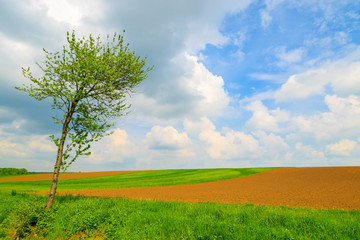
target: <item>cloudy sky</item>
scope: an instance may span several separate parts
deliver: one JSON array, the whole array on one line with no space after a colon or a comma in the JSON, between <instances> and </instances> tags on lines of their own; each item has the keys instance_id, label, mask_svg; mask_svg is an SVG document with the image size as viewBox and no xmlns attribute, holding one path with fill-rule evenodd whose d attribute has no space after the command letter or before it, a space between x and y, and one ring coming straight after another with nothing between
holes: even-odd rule
<instances>
[{"instance_id":1,"label":"cloudy sky","mask_svg":"<svg viewBox=\"0 0 360 240\"><path fill-rule=\"evenodd\" d=\"M360 2L352 0L224 0L220 1L210 0L72 0L0 0L0 167L24 167L31 171L52 171L56 155L56 149L49 139L49 134L59 134L61 126L53 124L51 105L49 101L38 102L13 88L28 81L22 76L21 67L30 66L36 73L40 73L33 64L44 60L43 48L56 53L66 42L66 32L74 29L78 36L98 35L103 36L126 29L125 38L135 52L146 59L149 66L154 65L153 71L128 101L133 105L131 115L117 119L114 134L93 145L91 156L79 158L67 171L89 171L151 169L280 166L360 166Z\"/></svg>"}]
</instances>

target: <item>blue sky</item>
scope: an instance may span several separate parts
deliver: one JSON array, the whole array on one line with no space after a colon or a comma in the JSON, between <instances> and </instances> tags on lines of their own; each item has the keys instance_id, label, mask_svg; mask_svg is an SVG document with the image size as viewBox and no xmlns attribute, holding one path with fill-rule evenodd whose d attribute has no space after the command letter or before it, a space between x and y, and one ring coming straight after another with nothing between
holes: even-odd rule
<instances>
[{"instance_id":1,"label":"blue sky","mask_svg":"<svg viewBox=\"0 0 360 240\"><path fill-rule=\"evenodd\" d=\"M147 169L238 167L278 166L360 166L360 1L310 0L278 0L258 1L244 0L204 1L127 0L121 1L80 0L76 1L30 0L0 1L0 167L24 167L31 171L52 171L57 150L47 137L52 134L59 134L60 126L53 124L51 118L53 114L49 101L38 102L13 88L27 82L21 74L21 67L29 66L40 75L34 63L44 59L42 48L57 52L66 42L66 32L74 29L78 36L105 35L126 30L125 38L135 52L146 59L149 65L154 65L154 69L128 102L132 104L131 115L117 119L114 134L93 145L91 156L79 158L68 171L93 171Z\"/></svg>"}]
</instances>

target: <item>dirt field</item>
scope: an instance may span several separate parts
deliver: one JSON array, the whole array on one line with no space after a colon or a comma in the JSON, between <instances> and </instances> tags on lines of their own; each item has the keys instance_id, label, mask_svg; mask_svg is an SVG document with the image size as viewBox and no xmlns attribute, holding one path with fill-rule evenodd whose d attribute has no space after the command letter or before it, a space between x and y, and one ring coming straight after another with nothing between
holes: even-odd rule
<instances>
[{"instance_id":1,"label":"dirt field","mask_svg":"<svg viewBox=\"0 0 360 240\"><path fill-rule=\"evenodd\" d=\"M198 184L158 187L122 189L67 191L58 192L61 194L68 194L92 196L113 197L123 197L135 199L167 200L174 201L197 202L245 203L250 203L258 205L268 205L281 206L279 205L332 209L360 210L360 167L319 167L315 168L281 168L246 177Z\"/></svg>"},{"instance_id":2,"label":"dirt field","mask_svg":"<svg viewBox=\"0 0 360 240\"><path fill-rule=\"evenodd\" d=\"M62 173L59 175L59 179L62 180L77 179L86 178L97 177L106 176L136 172L141 172L139 171L107 171L103 172L94 172L74 173ZM8 182L29 181L35 181L52 180L53 173L50 174L36 174L20 176L12 177L2 177L0 178L0 182Z\"/></svg>"}]
</instances>

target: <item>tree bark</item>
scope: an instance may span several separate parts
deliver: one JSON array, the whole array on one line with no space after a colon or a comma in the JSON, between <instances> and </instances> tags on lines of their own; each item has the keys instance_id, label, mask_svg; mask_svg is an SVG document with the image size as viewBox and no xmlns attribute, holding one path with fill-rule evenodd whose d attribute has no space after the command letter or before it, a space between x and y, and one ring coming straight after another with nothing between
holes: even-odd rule
<instances>
[{"instance_id":1,"label":"tree bark","mask_svg":"<svg viewBox=\"0 0 360 240\"><path fill-rule=\"evenodd\" d=\"M52 208L53 202L56 192L59 174L61 166L63 155L63 151L66 138L68 131L68 127L71 119L76 107L77 102L73 102L63 125L62 133L60 141L58 148L56 162L54 167L54 171L50 191L45 208L50 209Z\"/></svg>"}]
</instances>

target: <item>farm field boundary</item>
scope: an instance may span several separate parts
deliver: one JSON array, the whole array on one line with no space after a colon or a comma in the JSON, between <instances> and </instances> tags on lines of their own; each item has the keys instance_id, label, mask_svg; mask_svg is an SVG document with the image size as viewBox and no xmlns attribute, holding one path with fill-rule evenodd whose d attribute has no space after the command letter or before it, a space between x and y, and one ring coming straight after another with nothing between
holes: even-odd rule
<instances>
[{"instance_id":1,"label":"farm field boundary","mask_svg":"<svg viewBox=\"0 0 360 240\"><path fill-rule=\"evenodd\" d=\"M122 197L134 199L143 199L169 201L202 202L239 203L245 204L250 203L260 205L291 206L332 209L360 210L360 167L311 167L307 168L280 168L245 177L224 180L212 182L185 185L156 187L117 189L66 191L57 192L62 195L70 194L75 195L107 197Z\"/></svg>"},{"instance_id":2,"label":"farm field boundary","mask_svg":"<svg viewBox=\"0 0 360 240\"><path fill-rule=\"evenodd\" d=\"M222 169L186 169L164 170L143 171L135 172L128 172L125 174L119 174L95 177L93 173L78 173L74 176L84 176L84 174L89 174L86 176L93 176L88 178L63 180L59 180L58 190L66 190L103 189L126 188L165 186L187 184L201 183L248 176L270 170L275 168L226 168ZM5 192L15 190L21 192L48 191L51 182L49 181L26 181L0 182L0 191ZM99 174L105 174L108 172L103 172ZM19 179L18 177L8 179Z\"/></svg>"},{"instance_id":3,"label":"farm field boundary","mask_svg":"<svg viewBox=\"0 0 360 240\"><path fill-rule=\"evenodd\" d=\"M141 171L102 171L100 172L95 172L65 173L61 173L59 176L59 180L84 179L85 178L99 177L115 175L122 174L138 172L143 172ZM43 173L41 174L32 174L19 176L3 177L0 178L0 182L14 182L27 181L25 182L32 181L49 181L53 178L53 173Z\"/></svg>"}]
</instances>

